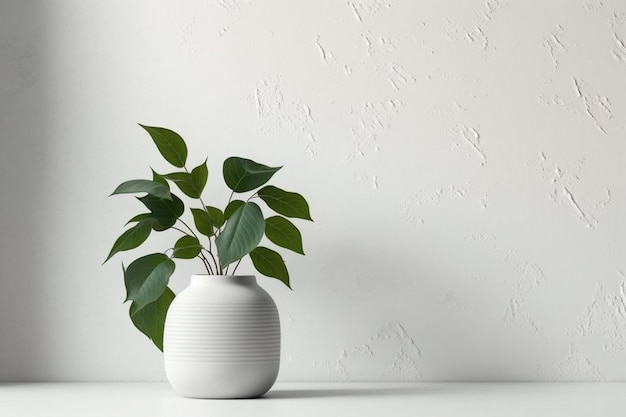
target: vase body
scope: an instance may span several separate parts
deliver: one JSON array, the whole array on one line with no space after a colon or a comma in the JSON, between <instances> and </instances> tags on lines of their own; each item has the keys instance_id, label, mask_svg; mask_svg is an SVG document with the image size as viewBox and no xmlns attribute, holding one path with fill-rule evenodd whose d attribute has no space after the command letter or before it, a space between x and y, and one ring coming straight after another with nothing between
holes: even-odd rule
<instances>
[{"instance_id":1,"label":"vase body","mask_svg":"<svg viewBox=\"0 0 626 417\"><path fill-rule=\"evenodd\" d=\"M164 332L164 355L165 369L169 382L177 393L185 397L202 398L252 398L261 396L269 390L278 376L280 357L280 324L277 308L270 295L258 285L254 276L227 276L193 275L188 287L175 297L167 313Z\"/></svg>"}]
</instances>

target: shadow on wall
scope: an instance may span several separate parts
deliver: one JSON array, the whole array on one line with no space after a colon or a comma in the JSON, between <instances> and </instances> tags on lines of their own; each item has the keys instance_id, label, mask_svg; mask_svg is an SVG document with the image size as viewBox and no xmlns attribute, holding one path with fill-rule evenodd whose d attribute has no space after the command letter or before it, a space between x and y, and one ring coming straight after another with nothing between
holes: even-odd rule
<instances>
[{"instance_id":1,"label":"shadow on wall","mask_svg":"<svg viewBox=\"0 0 626 417\"><path fill-rule=\"evenodd\" d=\"M41 79L41 74L45 17L38 1L26 2L0 2L0 381L35 380L39 374L44 362L45 333L42 307L43 295L39 290L41 279L47 279L40 263L41 237L45 221L42 217L47 202L41 200L41 183L46 174L45 135L47 123L45 107L46 97L44 84Z\"/></svg>"}]
</instances>

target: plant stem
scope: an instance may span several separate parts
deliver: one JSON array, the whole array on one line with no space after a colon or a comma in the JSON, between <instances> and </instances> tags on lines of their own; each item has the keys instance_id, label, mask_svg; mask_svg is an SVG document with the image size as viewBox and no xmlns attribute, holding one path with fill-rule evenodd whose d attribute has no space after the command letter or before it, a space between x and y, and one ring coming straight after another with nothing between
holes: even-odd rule
<instances>
[{"instance_id":1,"label":"plant stem","mask_svg":"<svg viewBox=\"0 0 626 417\"><path fill-rule=\"evenodd\" d=\"M174 227L172 226L171 228L180 232L186 235L188 235L186 234L188 233L183 230L176 227Z\"/></svg>"},{"instance_id":2,"label":"plant stem","mask_svg":"<svg viewBox=\"0 0 626 417\"><path fill-rule=\"evenodd\" d=\"M214 263L216 271L220 272L219 266L212 252L212 242L210 237L208 237L209 246L209 250L207 251L211 257ZM198 198L201 204L201 209L210 217L207 207L200 194ZM211 269L211 274L213 273L207 258L203 255L203 263L204 261L207 268L207 270ZM186 166L183 166L185 172L189 173L189 172ZM190 227L183 222L188 229L193 233ZM194 235L199 241L198 236ZM212 221L211 219L211 223L213 223ZM231 196L232 198L232 193Z\"/></svg>"},{"instance_id":3,"label":"plant stem","mask_svg":"<svg viewBox=\"0 0 626 417\"><path fill-rule=\"evenodd\" d=\"M215 257L214 256L211 251L209 251L205 249L205 250L211 257L212 258L216 268L216 271L220 271L220 269Z\"/></svg>"},{"instance_id":4,"label":"plant stem","mask_svg":"<svg viewBox=\"0 0 626 417\"><path fill-rule=\"evenodd\" d=\"M237 263L232 272L232 275L235 275L235 273L240 263L243 258L241 258Z\"/></svg>"},{"instance_id":5,"label":"plant stem","mask_svg":"<svg viewBox=\"0 0 626 417\"><path fill-rule=\"evenodd\" d=\"M190 232L195 238L199 240L198 236L195 233L189 226L189 225L186 224L182 219L178 218L177 220L181 222Z\"/></svg>"},{"instance_id":6,"label":"plant stem","mask_svg":"<svg viewBox=\"0 0 626 417\"><path fill-rule=\"evenodd\" d=\"M198 256L202 261L207 271L210 275L214 275L213 271L205 256L200 253Z\"/></svg>"},{"instance_id":7,"label":"plant stem","mask_svg":"<svg viewBox=\"0 0 626 417\"><path fill-rule=\"evenodd\" d=\"M214 274L208 262L208 261L204 255L202 255L201 259L202 259L208 272L212 275ZM178 218L178 222L179 220L189 231L195 238L199 240L198 236L195 233L182 219ZM176 228L176 230L178 230L186 234L186 232ZM209 252L209 253L213 259L215 259L214 258L211 252ZM209 241L210 243L210 238Z\"/></svg>"}]
</instances>

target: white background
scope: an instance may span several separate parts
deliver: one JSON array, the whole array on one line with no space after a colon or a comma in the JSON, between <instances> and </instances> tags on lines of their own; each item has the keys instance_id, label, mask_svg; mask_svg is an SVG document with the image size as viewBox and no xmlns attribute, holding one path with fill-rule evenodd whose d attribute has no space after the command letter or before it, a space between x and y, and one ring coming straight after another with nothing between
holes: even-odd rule
<instances>
[{"instance_id":1,"label":"white background","mask_svg":"<svg viewBox=\"0 0 626 417\"><path fill-rule=\"evenodd\" d=\"M142 209L130 196L107 197L120 182L170 169L137 123L170 127L189 142L191 167L208 158L210 173L205 202L223 206L228 197L221 175L221 162L233 154L284 168L273 178L273 185L302 193L309 201L315 223L299 222L307 256L285 253L294 291L271 279L259 278L280 307L283 329L281 380L622 380L626 378L626 178L626 4L622 1L414 1L404 0L278 1L230 0L180 1L4 1L0 7L0 380L163 380L161 354L128 320L121 267L139 255L172 246L166 235L152 236L147 246L100 266L126 220ZM171 284L178 292L201 267L200 263L180 263ZM248 262L238 272L254 272Z\"/></svg>"}]
</instances>

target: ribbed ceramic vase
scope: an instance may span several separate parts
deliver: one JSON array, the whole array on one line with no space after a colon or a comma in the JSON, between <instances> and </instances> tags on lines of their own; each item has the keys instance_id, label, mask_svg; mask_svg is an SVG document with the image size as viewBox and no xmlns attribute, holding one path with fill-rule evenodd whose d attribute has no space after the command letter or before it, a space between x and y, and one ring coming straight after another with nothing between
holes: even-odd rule
<instances>
[{"instance_id":1,"label":"ribbed ceramic vase","mask_svg":"<svg viewBox=\"0 0 626 417\"><path fill-rule=\"evenodd\" d=\"M167 313L164 332L164 359L167 378L176 392L184 397L203 398L252 398L262 396L272 387L278 374L280 358L280 324L277 308L270 295L258 285L254 276L227 276L193 275L189 286L174 298Z\"/></svg>"}]
</instances>

